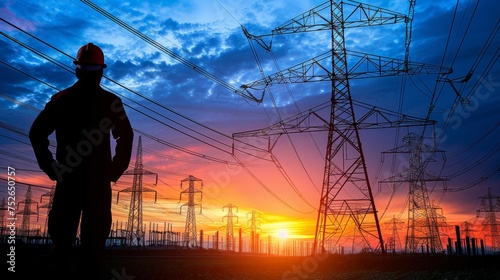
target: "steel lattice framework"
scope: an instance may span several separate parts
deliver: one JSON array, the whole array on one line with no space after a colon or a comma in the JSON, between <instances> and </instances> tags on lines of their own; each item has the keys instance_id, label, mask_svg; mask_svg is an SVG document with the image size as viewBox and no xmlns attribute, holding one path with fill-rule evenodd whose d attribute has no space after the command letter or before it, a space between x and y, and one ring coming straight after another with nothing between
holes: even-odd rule
<instances>
[{"instance_id":1,"label":"steel lattice framework","mask_svg":"<svg viewBox=\"0 0 500 280\"><path fill-rule=\"evenodd\" d=\"M180 207L180 214L182 214L182 207L187 206L188 208L186 218L185 229L183 238L186 248L193 248L193 249L198 247L195 209L196 205L200 205L200 215L202 212L201 204L195 203L195 194L198 193L201 195L200 202L202 198L202 191L200 190L203 187L203 181L191 175L190 174L187 178L181 181L181 190L184 184L188 183L188 187L180 193L180 201L183 193L188 195L188 202L184 204ZM197 183L199 185L200 189L197 188L196 187Z\"/></svg>"},{"instance_id":2,"label":"steel lattice framework","mask_svg":"<svg viewBox=\"0 0 500 280\"><path fill-rule=\"evenodd\" d=\"M500 250L500 234L499 230L500 224L499 219L496 213L500 211L500 196L494 195L491 192L491 188L488 188L488 194L484 196L479 197L481 200L481 205L479 210L477 210L477 216L479 217L481 213L485 213L485 217L482 223L482 231L484 235L487 240L489 239L491 248L495 252Z\"/></svg>"},{"instance_id":3,"label":"steel lattice framework","mask_svg":"<svg viewBox=\"0 0 500 280\"><path fill-rule=\"evenodd\" d=\"M401 221L394 216L393 217L393 218L385 223L388 228L391 232L391 234L386 243L386 247L388 252L396 253L398 251L402 250L402 247L400 237L398 231L403 228L404 224L405 223Z\"/></svg>"},{"instance_id":4,"label":"steel lattice framework","mask_svg":"<svg viewBox=\"0 0 500 280\"><path fill-rule=\"evenodd\" d=\"M414 0L410 0L409 16L355 1L336 1L330 0L288 21L274 29L271 34L256 36L252 35L243 27L244 34L270 52L271 46L266 44L262 38L268 36L291 34L295 33L329 31L331 35L331 50L309 60L258 81L236 88L168 49L89 1L82 1L87 5L154 47L195 71L249 100L259 103L263 100L264 94L270 85L276 83L331 82L330 118L324 119L314 112L299 113L297 119L282 120L277 124L263 130L232 134L235 137L279 135L313 130L318 131L328 131L322 190L319 206L314 246L314 253L326 252L325 241L333 241L334 246L342 243L341 239L351 238L361 240L358 244L365 249L384 249L378 218L367 174L366 164L358 131L364 122L372 122L368 127L394 127L402 124L408 126L428 123L428 120L417 120L400 116L396 121L390 120L385 113L375 108L359 119L355 118L349 83L349 79L381 77L403 74L450 74L452 69L410 62L409 58ZM405 59L401 60L346 50L344 29L349 28L376 26L400 23L406 24L405 51ZM324 124L314 127L307 126L310 116L318 119ZM372 238L377 240L378 245L374 247L369 243ZM259 91L263 94L259 98L250 91ZM349 55L351 67L347 65ZM372 120L379 117L382 122ZM343 154L349 154L349 159L345 158Z\"/></svg>"},{"instance_id":5,"label":"steel lattice framework","mask_svg":"<svg viewBox=\"0 0 500 280\"><path fill-rule=\"evenodd\" d=\"M225 217L227 219L226 228L226 251L235 251L234 232L234 223L233 219L236 218L236 220L238 220L238 216L233 213L233 208L236 209L236 213L238 211L238 207L232 204L228 204L222 207L222 210L227 209L228 213L228 214L223 217L223 221Z\"/></svg>"},{"instance_id":6,"label":"steel lattice framework","mask_svg":"<svg viewBox=\"0 0 500 280\"><path fill-rule=\"evenodd\" d=\"M155 175L156 177L155 186L157 183L159 174L148 171L143 168L142 151L142 139L139 135L138 146L136 154L135 166L133 170L128 170L123 173L123 175L133 175L133 183L131 187L119 191L117 195L117 204L118 202L120 193L125 192L130 192L131 196L128 219L126 230L126 241L129 246L137 245L138 246L144 246L145 232L143 221L143 200L142 196L143 192L155 192L155 203L157 199L157 193L155 190L143 187L143 175Z\"/></svg>"},{"instance_id":7,"label":"steel lattice framework","mask_svg":"<svg viewBox=\"0 0 500 280\"><path fill-rule=\"evenodd\" d=\"M258 252L258 243L259 241L257 237L259 232L261 231L261 228L257 226L260 224L260 213L254 210L250 211L252 212L247 213L247 219L250 214L250 220L247 221L247 224L250 223L250 228L249 226L251 236L250 245L250 250L253 254Z\"/></svg>"},{"instance_id":8,"label":"steel lattice framework","mask_svg":"<svg viewBox=\"0 0 500 280\"><path fill-rule=\"evenodd\" d=\"M445 225L444 216L437 210L441 209L431 204L429 197L429 193L426 186L426 182L431 181L446 181L445 179L430 175L425 172L426 160L423 155L428 154L433 156L437 153L443 153L443 151L438 151L433 147L424 143L422 137L413 133L411 133L403 138L403 145L383 153L402 153L409 154L409 169L403 174L399 174L384 180L380 183L387 183L406 182L409 184L408 201L408 223L405 250L408 253L417 253L423 245L434 253L443 251L443 247L440 237L440 227Z\"/></svg>"},{"instance_id":9,"label":"steel lattice framework","mask_svg":"<svg viewBox=\"0 0 500 280\"><path fill-rule=\"evenodd\" d=\"M348 28L374 26L399 23L406 23L406 33L405 46L408 51L411 39L411 21L412 17L377 7L353 1L328 1L292 19L273 30L271 34L255 36L243 29L247 37L255 41L269 52L272 47L263 40L264 36L269 36L318 31L331 31L331 47L329 51L297 65L243 86L244 89L260 89L269 90L269 86L275 83L331 82L331 98L329 119L324 119L317 114L315 110L304 112L264 129L235 133L233 137L278 137L283 134L319 131L328 131L326 152L321 194L316 225L313 253L325 253L348 241L352 242L354 247L372 251L380 250L385 253L378 217L369 181L358 129L406 126L429 124L429 120L418 119L400 115L394 120L394 115L377 108L370 108L366 114L357 119L354 114L355 101L351 97L349 80L354 79L390 76L402 74L434 74L443 75L451 73L451 69L420 63L409 62L407 50L405 59L401 60L346 50L344 29ZM311 125L312 118L320 120L320 124ZM412 14L414 1L410 1L410 14ZM328 240L334 248L325 248ZM352 65L348 68L348 55ZM373 239L379 244L373 246Z\"/></svg>"},{"instance_id":10,"label":"steel lattice framework","mask_svg":"<svg viewBox=\"0 0 500 280\"><path fill-rule=\"evenodd\" d=\"M43 200L43 197L48 196L49 200L47 203L40 206L37 208L46 208L47 210L47 217L45 221L43 235L45 237L47 232L48 226L48 212L49 214L52 208L53 200L53 199L55 192L55 185L53 185L50 191L45 193L41 195L40 200L40 204Z\"/></svg>"},{"instance_id":11,"label":"steel lattice framework","mask_svg":"<svg viewBox=\"0 0 500 280\"><path fill-rule=\"evenodd\" d=\"M28 185L28 188L25 195L25 199L22 201L18 203L18 209L20 209L19 205L24 204L23 210L17 212L17 214L22 214L23 217L20 230L20 235L30 236L30 225L31 215L36 215L38 222L38 204L37 202L33 202L32 198L32 194L31 185ZM32 208L32 204L36 204L37 208L37 211L33 211Z\"/></svg>"}]
</instances>

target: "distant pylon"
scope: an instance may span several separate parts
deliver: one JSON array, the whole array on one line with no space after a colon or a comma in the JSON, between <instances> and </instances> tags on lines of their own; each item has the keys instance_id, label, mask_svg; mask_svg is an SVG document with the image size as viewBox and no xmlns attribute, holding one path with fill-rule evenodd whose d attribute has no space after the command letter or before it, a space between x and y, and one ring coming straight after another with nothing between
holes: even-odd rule
<instances>
[{"instance_id":1,"label":"distant pylon","mask_svg":"<svg viewBox=\"0 0 500 280\"><path fill-rule=\"evenodd\" d=\"M415 253L419 251L421 246L426 246L434 253L441 252L443 248L440 238L439 227L442 225L444 217L437 212L438 208L431 204L426 184L427 181L444 181L444 179L429 175L425 171L425 163L423 157L424 154L434 154L443 151L437 151L432 147L423 143L423 137L412 133L403 138L404 145L390 150L383 153L405 153L409 154L409 167L406 173L402 174L398 174L388 179L381 181L382 183L409 182L408 203L408 220L407 235L405 245L405 251L409 253Z\"/></svg>"},{"instance_id":2,"label":"distant pylon","mask_svg":"<svg viewBox=\"0 0 500 280\"><path fill-rule=\"evenodd\" d=\"M490 245L492 250L496 252L496 251L500 250L500 240L499 225L500 227L499 217L495 214L500 211L500 196L494 195L491 192L491 188L488 188L488 194L484 196L479 197L481 200L481 206L479 210L477 210L477 216L479 217L481 213L485 213L485 217L482 223L482 231L486 240L486 242Z\"/></svg>"},{"instance_id":3,"label":"distant pylon","mask_svg":"<svg viewBox=\"0 0 500 280\"><path fill-rule=\"evenodd\" d=\"M442 207L438 206L435 202L435 200L431 201L431 214L436 222L439 229L439 234L440 238L445 238L448 234L448 229L450 228L448 224L445 216L444 216Z\"/></svg>"},{"instance_id":4,"label":"distant pylon","mask_svg":"<svg viewBox=\"0 0 500 280\"><path fill-rule=\"evenodd\" d=\"M32 206L32 204L36 204L38 208L38 203L32 201L32 195L31 186L28 186L28 188L24 200L18 203L18 209L20 209L19 204L24 204L24 209L16 213L21 215L22 213L23 217L20 230L20 235L30 236L30 225L31 215L36 215L37 217L37 222L38 220L38 211L35 211L37 212L31 210Z\"/></svg>"},{"instance_id":5,"label":"distant pylon","mask_svg":"<svg viewBox=\"0 0 500 280\"><path fill-rule=\"evenodd\" d=\"M232 204L228 204L228 205L223 206L222 210L226 209L227 207L228 214L223 217L223 222L225 217L227 219L226 230L226 250L229 251L234 251L234 229L233 231L234 225L233 218L236 218L238 221L238 216L234 215L233 212L233 208L235 208L237 213L238 211L238 207Z\"/></svg>"},{"instance_id":6,"label":"distant pylon","mask_svg":"<svg viewBox=\"0 0 500 280\"><path fill-rule=\"evenodd\" d=\"M133 175L133 183L131 187L119 191L117 195L117 204L119 199L119 194L122 192L130 192L131 196L126 234L126 241L129 246L135 245L140 246L144 246L144 232L142 204L142 192L155 192L155 203L157 199L157 191L143 187L143 175L156 175L156 181L154 185L156 185L158 180L158 174L143 169L142 152L142 143L141 136L139 136L138 146L136 156L135 166L133 170L128 170L123 173L123 175Z\"/></svg>"},{"instance_id":7,"label":"distant pylon","mask_svg":"<svg viewBox=\"0 0 500 280\"><path fill-rule=\"evenodd\" d=\"M41 195L40 199L40 203L42 202L43 198L43 197L47 196L49 197L49 201L47 203L40 206L37 208L46 208L47 210L47 214L44 225L43 236L46 236L47 231L48 227L48 214L51 210L52 206L55 188L55 187L53 184L50 191Z\"/></svg>"},{"instance_id":8,"label":"distant pylon","mask_svg":"<svg viewBox=\"0 0 500 280\"><path fill-rule=\"evenodd\" d=\"M202 193L203 181L191 175L190 174L187 178L181 181L181 189L183 189L183 185L187 182L188 188L180 192L180 201L182 198L182 194L188 194L188 202L180 206L180 214L182 214L182 207L188 206L184 233L183 238L186 247L196 249L198 246L196 223L195 206L200 204L200 215L202 212L201 204L195 203L195 194L197 193L201 194L200 203L202 199ZM199 184L199 189L194 186Z\"/></svg>"},{"instance_id":9,"label":"distant pylon","mask_svg":"<svg viewBox=\"0 0 500 280\"><path fill-rule=\"evenodd\" d=\"M474 228L474 224L468 221L464 221L460 226L460 232L463 233L464 237L473 237Z\"/></svg>"},{"instance_id":10,"label":"distant pylon","mask_svg":"<svg viewBox=\"0 0 500 280\"><path fill-rule=\"evenodd\" d=\"M402 246L400 239L399 232L403 227L404 224L405 223L393 216L393 218L389 221L385 222L386 225L391 232L391 234L387 242L386 241L387 250L385 251L394 253L403 249Z\"/></svg>"},{"instance_id":11,"label":"distant pylon","mask_svg":"<svg viewBox=\"0 0 500 280\"><path fill-rule=\"evenodd\" d=\"M250 220L247 221L247 225L248 223L250 224L251 238L251 242L250 247L251 253L255 253L258 252L257 246L259 241L256 237L257 232L261 230L258 226L260 223L260 213L254 210L250 211L252 212L247 213L247 219L250 214Z\"/></svg>"}]
</instances>

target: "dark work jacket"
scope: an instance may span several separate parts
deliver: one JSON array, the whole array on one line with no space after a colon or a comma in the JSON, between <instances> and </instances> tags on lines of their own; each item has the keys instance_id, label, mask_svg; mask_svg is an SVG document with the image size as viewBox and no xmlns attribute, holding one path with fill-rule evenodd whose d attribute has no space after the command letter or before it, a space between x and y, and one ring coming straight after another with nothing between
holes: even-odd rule
<instances>
[{"instance_id":1,"label":"dark work jacket","mask_svg":"<svg viewBox=\"0 0 500 280\"><path fill-rule=\"evenodd\" d=\"M133 132L120 98L96 85L89 87L79 81L72 86L54 95L33 123L29 135L39 166L52 180L68 183L82 183L82 180L93 184L103 182L116 182L127 168L130 161L133 139ZM57 140L56 159L54 160L50 150L48 136L55 131ZM116 140L115 154L112 159L110 135Z\"/></svg>"}]
</instances>

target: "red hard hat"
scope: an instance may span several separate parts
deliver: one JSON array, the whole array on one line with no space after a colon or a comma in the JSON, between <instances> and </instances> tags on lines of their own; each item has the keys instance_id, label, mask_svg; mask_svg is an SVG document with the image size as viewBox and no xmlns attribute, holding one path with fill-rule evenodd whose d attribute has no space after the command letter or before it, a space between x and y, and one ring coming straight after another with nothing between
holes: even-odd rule
<instances>
[{"instance_id":1,"label":"red hard hat","mask_svg":"<svg viewBox=\"0 0 500 280\"><path fill-rule=\"evenodd\" d=\"M74 64L77 65L98 65L103 67L101 68L106 68L107 66L104 62L104 55L102 50L97 46L92 43L88 43L80 48L77 53L76 60L74 60Z\"/></svg>"}]
</instances>

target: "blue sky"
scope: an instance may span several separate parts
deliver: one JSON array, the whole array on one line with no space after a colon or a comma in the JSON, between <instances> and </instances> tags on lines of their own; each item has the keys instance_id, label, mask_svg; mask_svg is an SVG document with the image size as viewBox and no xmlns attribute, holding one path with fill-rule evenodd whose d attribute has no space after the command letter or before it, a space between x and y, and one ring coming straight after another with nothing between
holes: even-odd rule
<instances>
[{"instance_id":1,"label":"blue sky","mask_svg":"<svg viewBox=\"0 0 500 280\"><path fill-rule=\"evenodd\" d=\"M53 184L39 172L26 135L33 120L52 94L75 83L72 60L81 45L91 41L104 50L107 66L102 84L123 99L133 127L154 137L143 139L145 167L159 174L161 181L158 191L163 204L149 205L151 213L172 214L167 219L182 224L183 216L176 215L180 181L191 174L204 180L210 192L204 202L205 215L200 222L220 226L223 205L230 203L240 206L242 211L256 209L265 212L270 221L274 215L294 216L306 220L314 216L314 210L298 198L297 194L279 178L273 164L253 157L240 157L265 186L260 185L237 165L231 151L233 133L266 127L279 120L277 112L284 118L330 100L330 84L321 82L271 86L273 101L268 91L260 105L243 98L125 30L82 1L44 1L3 1L0 5L1 18L16 27L0 21L0 70L1 148L0 167L13 166L19 169L18 181L49 186ZM453 67L453 73L443 78L456 81L453 85L471 104L462 106L449 82L436 83L437 75L421 75L351 80L351 92L354 100L421 118L426 118L432 103L431 119L438 122L436 126L426 128L426 137L441 136L436 147L446 152L446 162L439 160L429 166L429 173L448 178L447 189L462 189L488 175L489 179L459 192L443 192L443 186L430 183L433 198L452 222L459 223L473 217L481 204L477 197L486 194L489 187L500 196L498 171L499 165L499 96L498 35L489 38L498 22L498 1L481 1L476 7L476 1L416 1L410 55L411 61ZM160 45L234 88L261 79L259 67L241 27L256 35L270 34L272 29L290 19L323 3L323 1L99 1L91 2L123 21ZM283 166L290 170L298 188L310 204L317 205L323 167L326 133L310 136L281 137L274 151ZM409 132L422 133L423 128L362 131L365 153L378 208L383 209L387 219L402 212L407 189L400 187L394 191L396 199L391 199L392 190L376 183L390 175L391 163L387 156L381 163L381 153L402 144L401 138ZM270 75L328 51L331 45L329 32L311 32L283 36L263 37L268 44L272 40L272 57L254 42L263 74ZM379 27L346 29L346 49L356 51L404 59L405 24L396 24ZM404 14L408 13L408 1L367 1L367 3ZM405 158L395 158L395 170L404 170ZM131 179L124 179L113 187L118 190L127 186ZM308 172L300 171L298 156L306 163ZM472 69L476 70L467 83L459 83ZM115 214L119 217L125 213L125 207L116 207ZM300 148L296 155L289 140ZM295 209L286 206L275 197L280 197ZM36 189L37 197L47 190ZM259 96L263 91L255 90L253 94ZM47 56L42 57L28 48ZM25 191L19 184L19 193Z\"/></svg>"}]
</instances>

